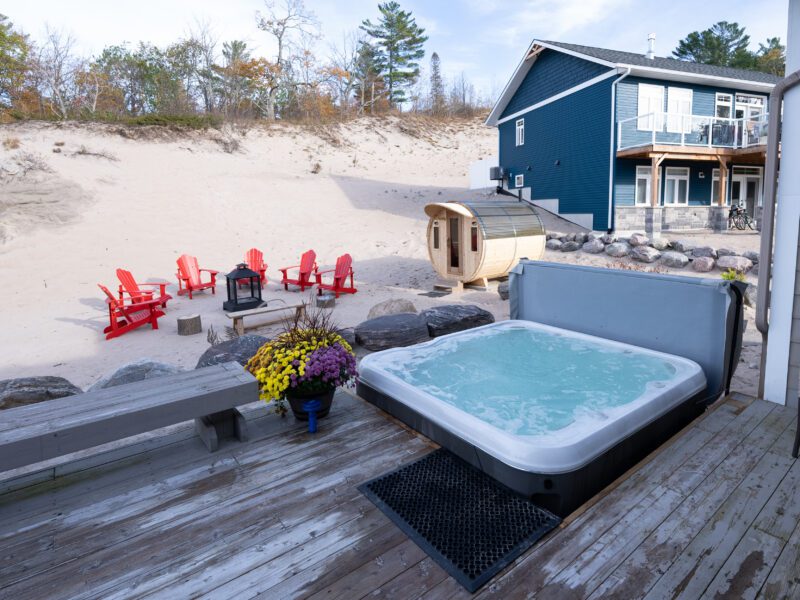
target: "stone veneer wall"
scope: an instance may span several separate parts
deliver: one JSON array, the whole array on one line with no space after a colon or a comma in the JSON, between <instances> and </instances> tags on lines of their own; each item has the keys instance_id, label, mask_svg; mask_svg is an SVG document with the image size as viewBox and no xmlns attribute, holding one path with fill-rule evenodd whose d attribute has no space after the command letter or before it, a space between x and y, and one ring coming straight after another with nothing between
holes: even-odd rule
<instances>
[{"instance_id":1,"label":"stone veneer wall","mask_svg":"<svg viewBox=\"0 0 800 600\"><path fill-rule=\"evenodd\" d=\"M641 207L615 207L615 229L621 231L645 231L649 233L663 231L712 230L723 231L727 228L728 206L664 206L652 208L640 206ZM660 212L660 228L658 221Z\"/></svg>"}]
</instances>

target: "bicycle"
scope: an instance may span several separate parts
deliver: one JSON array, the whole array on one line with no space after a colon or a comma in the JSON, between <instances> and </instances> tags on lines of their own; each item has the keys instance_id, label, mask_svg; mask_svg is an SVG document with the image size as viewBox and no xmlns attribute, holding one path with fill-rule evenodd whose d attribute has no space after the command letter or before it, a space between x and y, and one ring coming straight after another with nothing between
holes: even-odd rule
<instances>
[{"instance_id":1,"label":"bicycle","mask_svg":"<svg viewBox=\"0 0 800 600\"><path fill-rule=\"evenodd\" d=\"M753 229L753 221L747 213L743 206L740 204L731 206L728 217L728 229L732 229L735 228L739 230L744 230L747 228Z\"/></svg>"}]
</instances>

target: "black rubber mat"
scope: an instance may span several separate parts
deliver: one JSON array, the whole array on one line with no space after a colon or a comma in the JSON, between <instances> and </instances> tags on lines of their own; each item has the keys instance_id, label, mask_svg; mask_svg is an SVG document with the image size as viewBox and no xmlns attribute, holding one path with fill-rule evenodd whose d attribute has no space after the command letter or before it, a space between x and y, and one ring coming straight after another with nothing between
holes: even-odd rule
<instances>
[{"instance_id":1,"label":"black rubber mat","mask_svg":"<svg viewBox=\"0 0 800 600\"><path fill-rule=\"evenodd\" d=\"M474 592L541 538L560 523L561 519L504 487L493 479L443 449L439 449L419 460L361 485L358 489L372 501L401 529L445 570L470 592Z\"/></svg>"}]
</instances>

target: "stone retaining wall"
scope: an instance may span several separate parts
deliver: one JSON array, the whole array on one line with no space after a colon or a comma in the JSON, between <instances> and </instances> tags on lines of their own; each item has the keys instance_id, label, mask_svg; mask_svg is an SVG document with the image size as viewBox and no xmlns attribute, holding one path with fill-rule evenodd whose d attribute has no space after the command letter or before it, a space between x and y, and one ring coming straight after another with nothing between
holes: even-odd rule
<instances>
[{"instance_id":1,"label":"stone retaining wall","mask_svg":"<svg viewBox=\"0 0 800 600\"><path fill-rule=\"evenodd\" d=\"M670 206L650 207L641 206L637 207L615 207L615 230L620 231L644 231L650 234L665 231L682 231L703 230L726 231L728 207L712 206Z\"/></svg>"}]
</instances>

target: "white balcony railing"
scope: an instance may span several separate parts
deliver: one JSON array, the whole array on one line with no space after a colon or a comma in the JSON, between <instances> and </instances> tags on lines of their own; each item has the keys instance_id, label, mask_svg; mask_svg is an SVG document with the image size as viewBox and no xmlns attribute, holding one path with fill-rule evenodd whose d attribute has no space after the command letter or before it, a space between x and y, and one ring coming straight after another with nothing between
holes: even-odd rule
<instances>
[{"instance_id":1,"label":"white balcony railing","mask_svg":"<svg viewBox=\"0 0 800 600\"><path fill-rule=\"evenodd\" d=\"M676 113L656 112L622 120L617 122L617 149L621 150L650 145L671 145L700 147L745 148L766 144L767 137L768 115L764 114L751 117L738 119L691 115Z\"/></svg>"}]
</instances>

